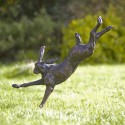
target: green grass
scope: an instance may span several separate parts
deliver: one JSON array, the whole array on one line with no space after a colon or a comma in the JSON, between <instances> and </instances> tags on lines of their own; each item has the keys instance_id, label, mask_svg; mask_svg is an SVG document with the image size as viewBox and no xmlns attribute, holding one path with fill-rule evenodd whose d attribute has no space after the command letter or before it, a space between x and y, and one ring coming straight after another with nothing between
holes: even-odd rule
<instances>
[{"instance_id":1,"label":"green grass","mask_svg":"<svg viewBox=\"0 0 125 125\"><path fill-rule=\"evenodd\" d=\"M15 89L10 86L14 83L22 84L21 83L30 81L38 79L42 76L36 75L32 73L33 63L23 64L16 64L18 65L13 64L9 65L0 65L0 125L60 125L118 125L125 125L125 65L105 65L89 66L85 66L79 67L73 75L65 82L55 87L55 89L47 101L46 105L41 109L38 107L42 99L45 90L45 86L36 86L25 88Z\"/></svg>"}]
</instances>

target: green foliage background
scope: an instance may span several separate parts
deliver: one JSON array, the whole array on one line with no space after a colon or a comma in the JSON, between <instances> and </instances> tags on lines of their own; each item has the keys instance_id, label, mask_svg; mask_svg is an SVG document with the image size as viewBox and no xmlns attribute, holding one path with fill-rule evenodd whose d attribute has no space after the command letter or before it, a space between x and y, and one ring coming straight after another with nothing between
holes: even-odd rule
<instances>
[{"instance_id":1,"label":"green foliage background","mask_svg":"<svg viewBox=\"0 0 125 125\"><path fill-rule=\"evenodd\" d=\"M79 32L84 42L87 43L91 29L95 26L97 18L100 14L103 18L104 22L100 30L109 25L113 25L114 29L101 38L99 40L96 47L94 55L90 58L84 62L91 63L125 63L125 57L124 53L125 47L125 30L124 25L125 27L124 19L125 3L124 1L114 0L110 1L104 0L100 1L90 0L91 1L85 0L68 0L70 1L64 0L55 0L53 1L49 0L43 1L45 0L27 0L27 3L23 0L7 0L5 1L0 1L0 61L15 61L20 60L18 61L29 60L36 60L38 57L38 51L41 46L44 45L48 46L47 51L46 58L54 58L52 57L64 58L67 54L68 50L75 44L74 33Z\"/></svg>"}]
</instances>

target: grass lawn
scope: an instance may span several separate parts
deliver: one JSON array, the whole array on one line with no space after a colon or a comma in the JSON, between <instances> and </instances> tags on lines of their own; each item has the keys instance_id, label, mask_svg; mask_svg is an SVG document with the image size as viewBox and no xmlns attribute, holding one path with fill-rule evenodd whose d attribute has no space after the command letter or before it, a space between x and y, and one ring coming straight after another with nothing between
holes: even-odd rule
<instances>
[{"instance_id":1,"label":"grass lawn","mask_svg":"<svg viewBox=\"0 0 125 125\"><path fill-rule=\"evenodd\" d=\"M111 65L83 66L79 67L76 71L67 81L60 85L56 86L54 92L52 93L44 107L41 109L38 107L42 99L45 90L45 86L36 86L25 88L15 89L10 86L15 83L21 84L21 83L39 79L42 76L33 74L32 71L33 67L33 63L23 64L17 64L6 65L0 64L0 125L85 125L125 125L125 65Z\"/></svg>"}]
</instances>

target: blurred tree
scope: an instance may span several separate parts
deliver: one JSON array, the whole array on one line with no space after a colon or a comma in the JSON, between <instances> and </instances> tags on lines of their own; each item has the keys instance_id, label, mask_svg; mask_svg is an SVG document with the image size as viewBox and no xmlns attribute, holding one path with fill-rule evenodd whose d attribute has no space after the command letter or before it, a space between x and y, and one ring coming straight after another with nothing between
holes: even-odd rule
<instances>
[{"instance_id":1,"label":"blurred tree","mask_svg":"<svg viewBox=\"0 0 125 125\"><path fill-rule=\"evenodd\" d=\"M0 2L0 16L1 20L6 21L6 20L14 18L15 20L15 17L18 18L18 14L19 12L15 10L18 9L19 5L18 7L19 0L4 0Z\"/></svg>"},{"instance_id":2,"label":"blurred tree","mask_svg":"<svg viewBox=\"0 0 125 125\"><path fill-rule=\"evenodd\" d=\"M74 0L53 0L27 0L27 2L24 0L7 0L3 1L1 0L0 3L0 17L4 19L7 19L8 17L19 20L23 15L27 16L28 18L32 18L34 17L36 13L38 13L41 8L46 8L48 14L51 15L52 19L53 19L56 21L61 21L59 20L66 21L70 21L71 19L84 17L85 15L89 14L93 14L99 11L106 13L111 3L116 9L120 10L117 12L121 15L124 11L125 5L125 1L113 0L112 1L106 0L102 0L98 1L94 0L76 0L78 1Z\"/></svg>"},{"instance_id":3,"label":"blurred tree","mask_svg":"<svg viewBox=\"0 0 125 125\"><path fill-rule=\"evenodd\" d=\"M47 15L45 10L43 9L36 17L31 20L26 17L27 16L22 17L20 21L18 22L12 22L11 25L9 23L5 23L1 21L0 24L0 57L5 59L5 57L8 58L13 59L21 57L20 59L23 60L21 59L27 58L28 60L27 54L27 52L30 57L28 57L34 59L35 57L36 56L29 55L28 50L32 54L31 50L34 51L37 49L37 54L39 49L41 45L47 45L51 44L51 40L53 41L52 33L55 26L54 22L51 19L49 15ZM24 58L23 57L24 55ZM36 57L37 59L37 56Z\"/></svg>"}]
</instances>

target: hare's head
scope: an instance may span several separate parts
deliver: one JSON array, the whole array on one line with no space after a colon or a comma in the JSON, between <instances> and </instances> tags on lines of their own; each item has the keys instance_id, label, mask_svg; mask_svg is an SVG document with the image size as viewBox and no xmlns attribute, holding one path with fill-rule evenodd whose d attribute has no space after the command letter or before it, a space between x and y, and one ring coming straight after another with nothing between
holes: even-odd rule
<instances>
[{"instance_id":1,"label":"hare's head","mask_svg":"<svg viewBox=\"0 0 125 125\"><path fill-rule=\"evenodd\" d=\"M40 49L39 54L39 58L37 62L36 61L35 66L33 72L36 74L43 72L45 69L45 64L42 60L45 50L45 46L42 46Z\"/></svg>"},{"instance_id":2,"label":"hare's head","mask_svg":"<svg viewBox=\"0 0 125 125\"><path fill-rule=\"evenodd\" d=\"M35 67L33 71L35 74L44 73L46 70L46 64L44 62L40 62L40 64L38 61L36 64L35 62Z\"/></svg>"}]
</instances>

